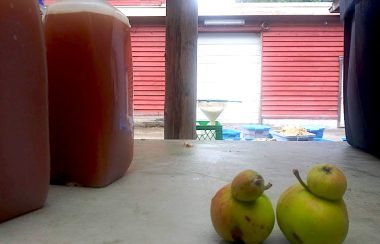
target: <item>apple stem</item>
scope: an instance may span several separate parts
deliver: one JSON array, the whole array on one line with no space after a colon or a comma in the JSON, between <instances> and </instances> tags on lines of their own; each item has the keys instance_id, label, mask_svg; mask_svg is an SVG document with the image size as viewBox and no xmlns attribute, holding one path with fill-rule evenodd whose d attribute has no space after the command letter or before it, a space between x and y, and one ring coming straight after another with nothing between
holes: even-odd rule
<instances>
[{"instance_id":1,"label":"apple stem","mask_svg":"<svg viewBox=\"0 0 380 244\"><path fill-rule=\"evenodd\" d=\"M297 169L293 169L293 173L296 177L300 183L307 191L311 192L309 188L304 182L300 176L299 171Z\"/></svg>"},{"instance_id":2,"label":"apple stem","mask_svg":"<svg viewBox=\"0 0 380 244\"><path fill-rule=\"evenodd\" d=\"M264 187L264 191L267 190L273 186L271 185L273 184L269 183Z\"/></svg>"}]
</instances>

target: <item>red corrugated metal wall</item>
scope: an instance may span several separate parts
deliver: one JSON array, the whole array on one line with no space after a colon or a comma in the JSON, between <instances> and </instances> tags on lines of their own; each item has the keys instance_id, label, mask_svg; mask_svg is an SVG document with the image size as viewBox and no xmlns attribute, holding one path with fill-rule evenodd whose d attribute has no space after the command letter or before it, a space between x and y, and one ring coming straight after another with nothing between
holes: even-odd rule
<instances>
[{"instance_id":1,"label":"red corrugated metal wall","mask_svg":"<svg viewBox=\"0 0 380 244\"><path fill-rule=\"evenodd\" d=\"M262 119L283 119L287 118L310 119L338 119L339 69L339 56L343 55L343 29L341 25L281 25L271 25L269 31L263 32L262 65Z\"/></svg>"},{"instance_id":2,"label":"red corrugated metal wall","mask_svg":"<svg viewBox=\"0 0 380 244\"><path fill-rule=\"evenodd\" d=\"M165 92L165 26L140 26L138 27L132 27L132 31L131 35L132 41L133 74L134 80L134 110L136 115L142 114L147 115L163 115L164 110Z\"/></svg>"}]
</instances>

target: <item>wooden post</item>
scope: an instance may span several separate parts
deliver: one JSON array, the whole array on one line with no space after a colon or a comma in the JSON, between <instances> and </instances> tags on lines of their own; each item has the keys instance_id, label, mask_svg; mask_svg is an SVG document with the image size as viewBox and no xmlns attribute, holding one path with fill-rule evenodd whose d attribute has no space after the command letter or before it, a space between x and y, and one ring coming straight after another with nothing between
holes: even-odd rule
<instances>
[{"instance_id":1,"label":"wooden post","mask_svg":"<svg viewBox=\"0 0 380 244\"><path fill-rule=\"evenodd\" d=\"M166 83L164 128L165 139L194 139L196 135L196 129L195 125L196 119L196 102L197 80L197 48L198 26L198 13L197 0L166 0Z\"/></svg>"}]
</instances>

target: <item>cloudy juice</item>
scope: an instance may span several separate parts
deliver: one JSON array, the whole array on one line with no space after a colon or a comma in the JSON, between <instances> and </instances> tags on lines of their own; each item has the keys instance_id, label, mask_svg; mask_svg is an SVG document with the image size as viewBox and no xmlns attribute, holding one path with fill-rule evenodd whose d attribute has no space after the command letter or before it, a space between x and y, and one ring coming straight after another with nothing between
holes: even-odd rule
<instances>
[{"instance_id":1,"label":"cloudy juice","mask_svg":"<svg viewBox=\"0 0 380 244\"><path fill-rule=\"evenodd\" d=\"M103 1L68 1L59 1L49 7L45 19L45 32L47 51L49 82L49 110L51 153L51 182L55 184L70 184L94 187L106 186L124 175L132 160L133 154L133 116L132 97L133 93L130 30L128 19L114 8Z\"/></svg>"},{"instance_id":2,"label":"cloudy juice","mask_svg":"<svg viewBox=\"0 0 380 244\"><path fill-rule=\"evenodd\" d=\"M45 50L40 12L36 0L17 0L13 1L0 1L0 139L0 222L33 210L42 207L46 199L49 185L49 161L47 83L47 76Z\"/></svg>"}]
</instances>

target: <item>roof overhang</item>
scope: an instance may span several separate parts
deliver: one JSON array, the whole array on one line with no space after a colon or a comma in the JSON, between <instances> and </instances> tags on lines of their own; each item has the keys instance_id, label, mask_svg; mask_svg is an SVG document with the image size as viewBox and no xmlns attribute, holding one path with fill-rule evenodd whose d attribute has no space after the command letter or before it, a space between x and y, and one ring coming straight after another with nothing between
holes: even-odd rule
<instances>
[{"instance_id":1,"label":"roof overhang","mask_svg":"<svg viewBox=\"0 0 380 244\"><path fill-rule=\"evenodd\" d=\"M200 17L213 16L330 16L339 15L339 13L333 12L335 13L330 12L331 3L327 2L291 2L289 3L233 3L224 5L206 4L200 4L198 7L198 12ZM129 17L166 17L166 4L159 6L117 6L117 8Z\"/></svg>"},{"instance_id":2,"label":"roof overhang","mask_svg":"<svg viewBox=\"0 0 380 244\"><path fill-rule=\"evenodd\" d=\"M329 10L330 10L331 13L339 13L340 11L340 0L334 0Z\"/></svg>"}]
</instances>

